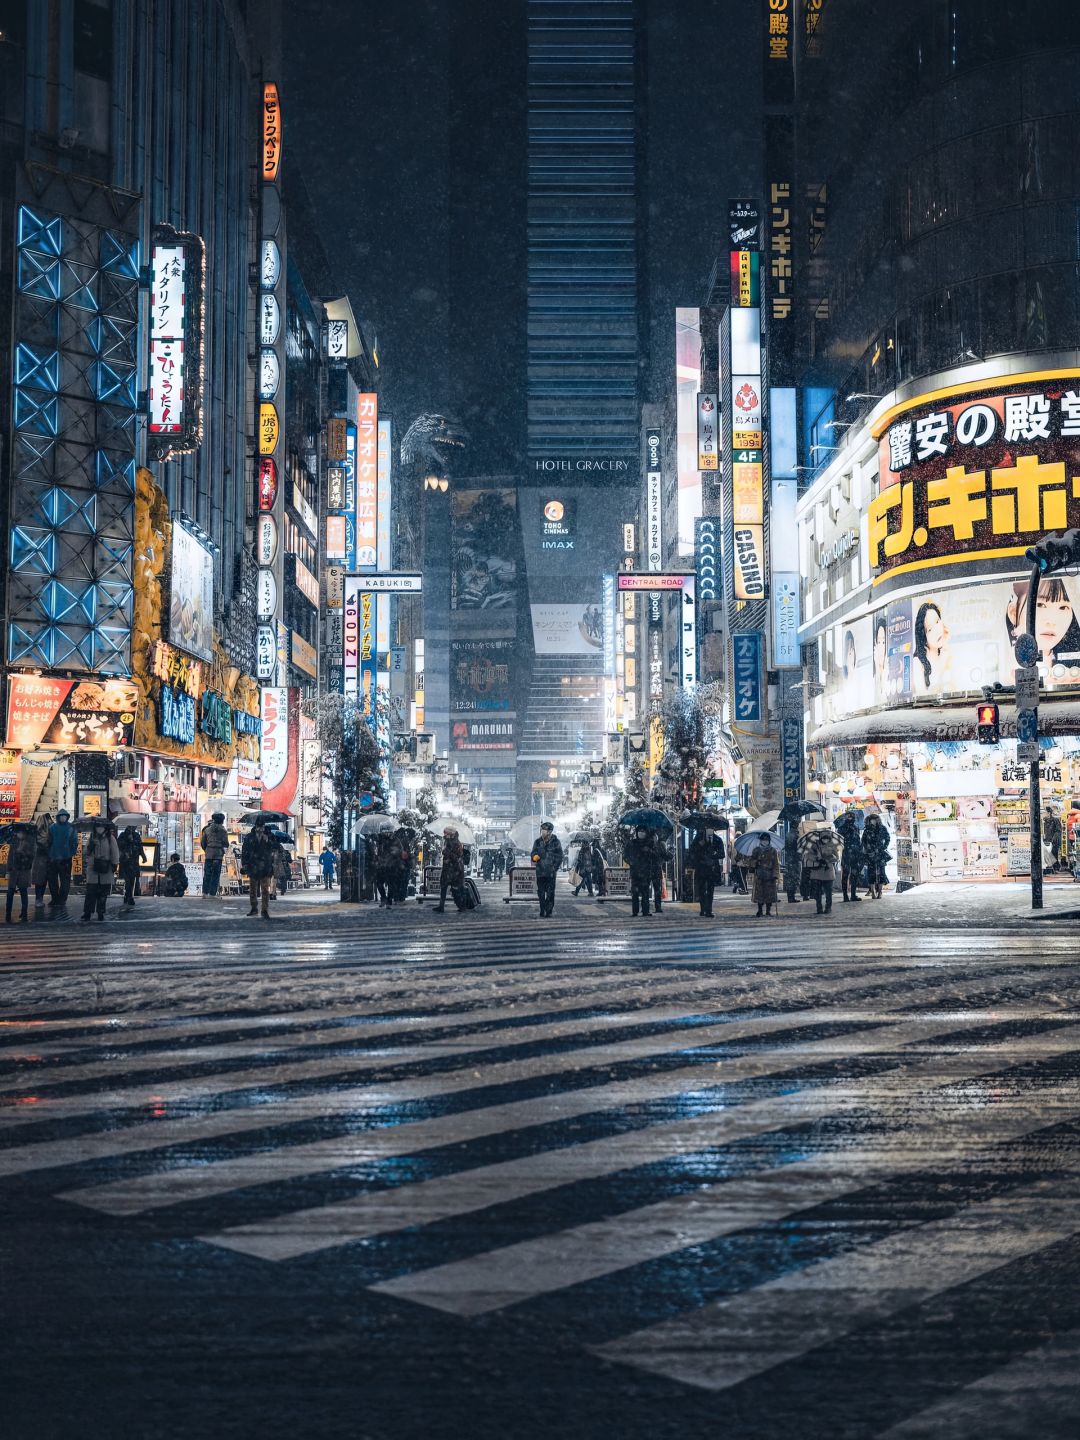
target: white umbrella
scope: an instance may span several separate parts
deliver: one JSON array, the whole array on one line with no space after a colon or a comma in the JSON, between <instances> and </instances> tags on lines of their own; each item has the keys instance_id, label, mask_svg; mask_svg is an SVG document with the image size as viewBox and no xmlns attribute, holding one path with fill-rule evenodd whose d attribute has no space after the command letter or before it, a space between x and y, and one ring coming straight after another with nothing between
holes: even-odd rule
<instances>
[{"instance_id":1,"label":"white umbrella","mask_svg":"<svg viewBox=\"0 0 1080 1440\"><path fill-rule=\"evenodd\" d=\"M446 827L451 827L457 831L459 839L464 846L471 846L475 844L475 835L473 829L462 821L447 817L437 817L424 826L425 830L432 832L440 836Z\"/></svg>"},{"instance_id":2,"label":"white umbrella","mask_svg":"<svg viewBox=\"0 0 1080 1440\"><path fill-rule=\"evenodd\" d=\"M366 835L374 835L386 831L395 831L398 827L397 820L385 814L369 815L360 821L358 828L360 832Z\"/></svg>"},{"instance_id":3,"label":"white umbrella","mask_svg":"<svg viewBox=\"0 0 1080 1440\"><path fill-rule=\"evenodd\" d=\"M111 817L113 825L118 829L134 827L149 829L150 814L141 812L122 812Z\"/></svg>"},{"instance_id":4,"label":"white umbrella","mask_svg":"<svg viewBox=\"0 0 1080 1440\"><path fill-rule=\"evenodd\" d=\"M541 823L552 823L557 835L562 827L560 823L552 821L545 821L543 817L532 815L520 818L509 830L509 838L518 850L528 851L532 844L539 834Z\"/></svg>"},{"instance_id":5,"label":"white umbrella","mask_svg":"<svg viewBox=\"0 0 1080 1440\"><path fill-rule=\"evenodd\" d=\"M751 828L755 831L770 831L780 820L780 811L777 809L773 809L757 817L753 822Z\"/></svg>"}]
</instances>

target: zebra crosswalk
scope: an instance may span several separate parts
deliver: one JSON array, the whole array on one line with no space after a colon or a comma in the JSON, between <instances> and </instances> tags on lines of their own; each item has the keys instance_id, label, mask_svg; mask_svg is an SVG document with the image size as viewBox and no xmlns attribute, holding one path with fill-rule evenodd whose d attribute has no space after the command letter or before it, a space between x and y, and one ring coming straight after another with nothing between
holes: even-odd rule
<instances>
[{"instance_id":1,"label":"zebra crosswalk","mask_svg":"<svg viewBox=\"0 0 1080 1440\"><path fill-rule=\"evenodd\" d=\"M499 1315L515 1336L543 1345L555 1331L615 1390L629 1371L682 1395L728 1395L734 1435L786 1434L779 1415L814 1366L846 1394L861 1382L851 1354L888 1354L898 1373L871 1407L875 1432L906 1440L937 1433L918 1418L935 1415L945 1436L990 1413L999 1375L1030 1384L1039 1356L1080 1403L1075 1357L1080 1301L1055 1296L1060 1338L1019 1298L1080 1263L1080 964L1068 935L851 935L824 955L792 927L749 956L743 930L702 933L660 920L647 947L571 924L536 950L534 917L506 917L448 940L412 914L400 925L275 939L265 955L222 958L220 937L196 931L174 955L155 943L145 959L108 941L81 963L105 972L107 1000L60 1001L76 955L39 956L35 940L5 959L17 996L0 1014L0 1194L81 1218L82 1233L149 1249L164 1240L198 1248L226 1284L232 1266L285 1295L301 1276L348 1276L355 1295L459 1328ZM910 1359L950 1305L964 1331L965 1364ZM987 1293L1016 1314L977 1360ZM157 980L172 973L183 1003L169 1003ZM33 987L54 998L50 1006L17 1003ZM1047 1435L1068 1407L1048 1405ZM806 1404L835 1404L836 1388Z\"/></svg>"}]
</instances>

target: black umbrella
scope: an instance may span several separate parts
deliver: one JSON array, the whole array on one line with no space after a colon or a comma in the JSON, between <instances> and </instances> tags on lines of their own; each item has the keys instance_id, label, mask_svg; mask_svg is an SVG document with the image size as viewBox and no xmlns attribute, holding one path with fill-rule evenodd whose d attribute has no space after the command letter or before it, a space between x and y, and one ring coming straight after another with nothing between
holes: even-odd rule
<instances>
[{"instance_id":1,"label":"black umbrella","mask_svg":"<svg viewBox=\"0 0 1080 1440\"><path fill-rule=\"evenodd\" d=\"M788 822L801 820L812 816L823 817L825 813L824 807L804 799L787 802L779 813L781 819Z\"/></svg>"},{"instance_id":2,"label":"black umbrella","mask_svg":"<svg viewBox=\"0 0 1080 1440\"><path fill-rule=\"evenodd\" d=\"M619 826L634 828L639 827L669 834L674 828L672 822L666 814L658 809L649 807L632 810L625 813L618 821Z\"/></svg>"},{"instance_id":3,"label":"black umbrella","mask_svg":"<svg viewBox=\"0 0 1080 1440\"><path fill-rule=\"evenodd\" d=\"M726 830L730 828L729 821L725 816L715 813L696 812L680 817L679 823L685 828L692 830Z\"/></svg>"}]
</instances>

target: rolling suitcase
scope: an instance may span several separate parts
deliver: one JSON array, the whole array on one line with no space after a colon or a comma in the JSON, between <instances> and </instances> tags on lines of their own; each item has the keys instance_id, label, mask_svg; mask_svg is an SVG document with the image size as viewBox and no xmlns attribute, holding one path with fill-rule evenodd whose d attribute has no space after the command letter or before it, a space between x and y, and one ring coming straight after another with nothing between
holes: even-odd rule
<instances>
[{"instance_id":1,"label":"rolling suitcase","mask_svg":"<svg viewBox=\"0 0 1080 1440\"><path fill-rule=\"evenodd\" d=\"M465 909L472 910L481 906L481 900L477 887L472 877L467 877L465 883L464 887Z\"/></svg>"}]
</instances>

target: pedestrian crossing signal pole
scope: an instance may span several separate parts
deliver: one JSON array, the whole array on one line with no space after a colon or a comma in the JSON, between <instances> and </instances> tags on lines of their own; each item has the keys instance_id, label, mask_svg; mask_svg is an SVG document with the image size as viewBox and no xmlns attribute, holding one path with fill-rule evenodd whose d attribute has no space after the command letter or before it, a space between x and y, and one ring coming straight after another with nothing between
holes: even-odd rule
<instances>
[{"instance_id":1,"label":"pedestrian crossing signal pole","mask_svg":"<svg viewBox=\"0 0 1080 1440\"><path fill-rule=\"evenodd\" d=\"M1014 651L1019 668L1016 673L1018 758L1025 758L1023 748L1026 744L1029 766L1029 801L1031 904L1033 910L1043 909L1043 873L1040 768L1037 703L1039 690L1037 664L1040 653L1036 635L1036 623L1039 592L1042 578L1080 560L1080 530L1073 529L1058 535L1048 535L1025 553L1031 567L1023 632L1016 636Z\"/></svg>"}]
</instances>

